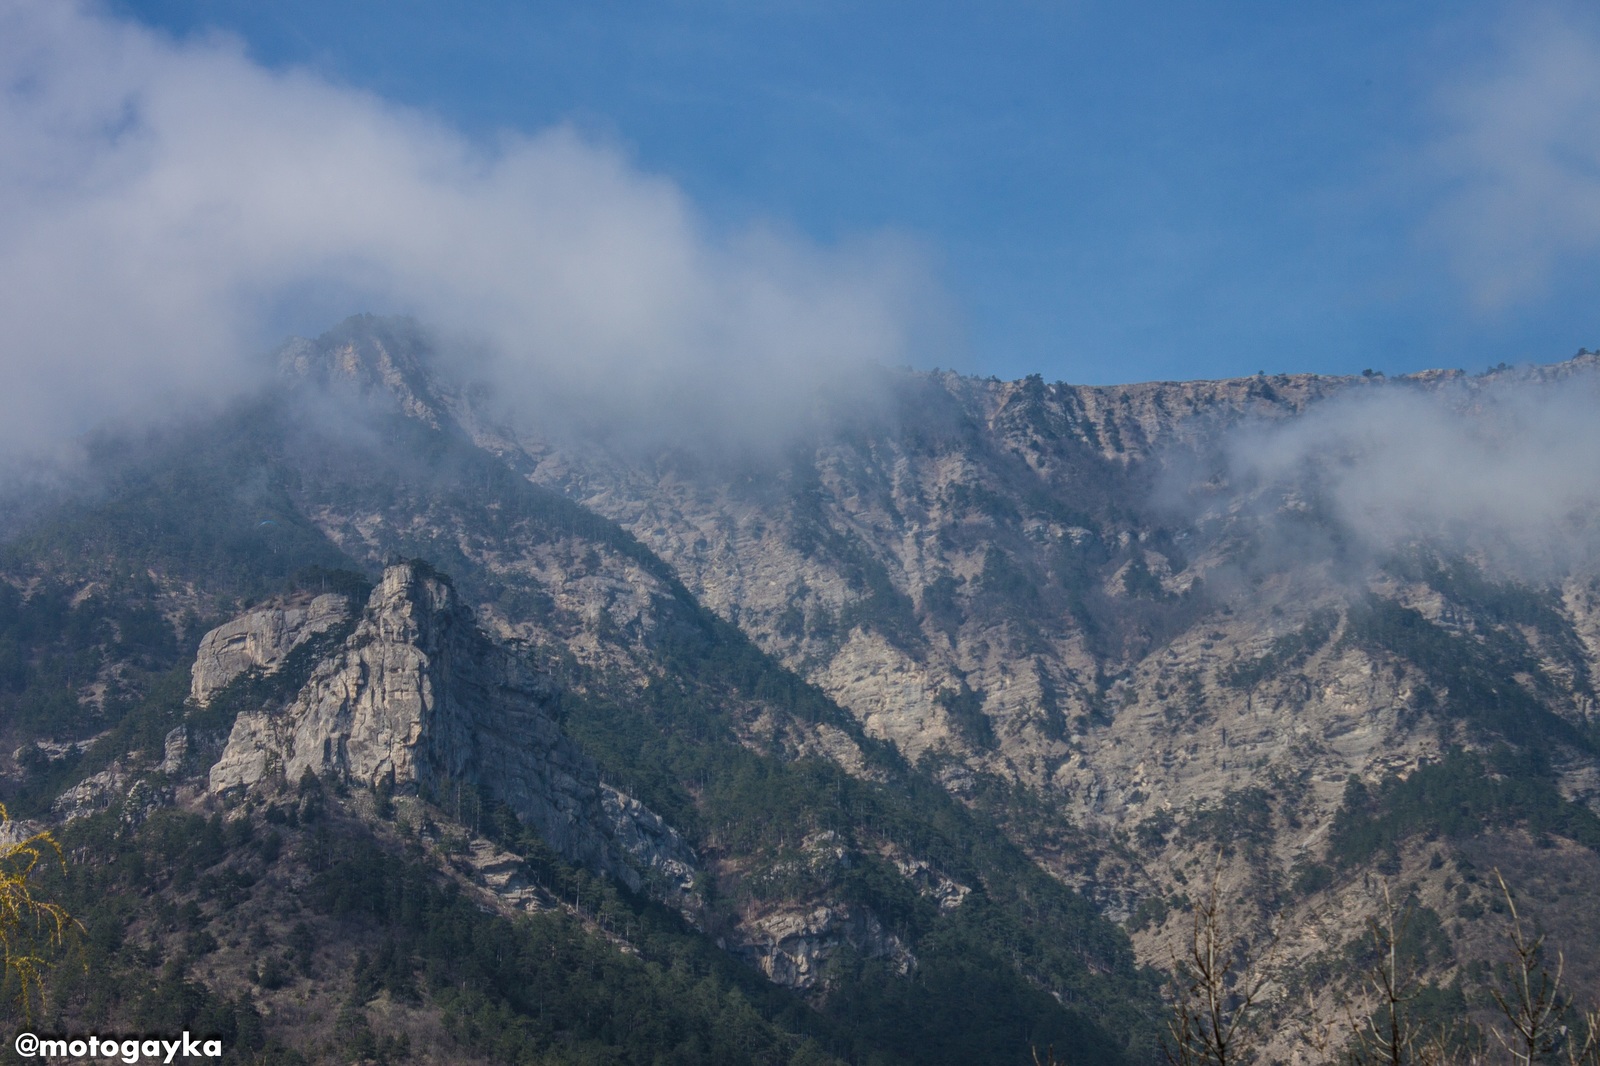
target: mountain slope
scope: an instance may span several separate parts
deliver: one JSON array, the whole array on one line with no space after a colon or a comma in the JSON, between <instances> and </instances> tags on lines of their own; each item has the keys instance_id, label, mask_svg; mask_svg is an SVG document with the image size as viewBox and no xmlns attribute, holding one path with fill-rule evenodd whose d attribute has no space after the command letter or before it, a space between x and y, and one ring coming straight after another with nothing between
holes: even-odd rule
<instances>
[{"instance_id":1,"label":"mountain slope","mask_svg":"<svg viewBox=\"0 0 1600 1066\"><path fill-rule=\"evenodd\" d=\"M462 899L485 898L504 922L529 909L589 967L622 953L615 981L653 981L657 1002L688 1019L740 1019L681 1001L699 988L668 980L679 958L752 1002L753 1062L833 1053L867 1061L1028 1061L1030 1041L1075 1045L1089 1061L1146 1060L1152 1053L1153 982L1135 966L1125 937L833 704L696 602L666 565L616 525L516 475L443 418L356 381L343 386L307 367L312 379L291 380L218 419L102 449L97 494L45 513L5 550L21 673L16 706L39 704L33 715L7 715L6 797L21 814L71 816L68 895L111 940L89 942L96 972L131 977L141 958L169 959L175 995L195 995L252 1032L257 1045L316 1057L329 1053L330 1018L288 1010L279 991L327 986L322 1001L365 1018L378 1048L428 1058L498 1054L482 1018L468 1025L451 995L462 961L421 935ZM64 959L50 1005L62 1026L97 1016L130 1021L153 1009L131 992L76 984ZM547 1015L496 969L459 979L513 1028ZM667 1047L563 1016L529 1047L572 1038L648 1056ZM326 624L301 640L290 619L316 615ZM92 886L115 886L119 905L107 912ZM302 967L294 943L327 940ZM195 831L204 825L202 855L175 841ZM329 594L347 598L349 609L308 608ZM701 1044L684 1061L722 1061ZM250 644L256 652L228 660L220 649ZM293 885L327 885L296 902ZM431 561L385 570L397 556Z\"/></svg>"},{"instance_id":2,"label":"mountain slope","mask_svg":"<svg viewBox=\"0 0 1600 1066\"><path fill-rule=\"evenodd\" d=\"M1304 424L1336 398L1351 420L1407 395L1428 395L1492 437L1496 409L1525 405L1528 389L1552 384L1576 397L1594 386L1596 357L1583 354L1567 364L1480 376L1438 371L1402 379L1289 376L1099 388L912 374L896 377L888 410L839 417L794 440L781 457L731 459L668 449L625 451L510 432L461 402L454 407L480 442L529 475L620 521L673 566L696 596L847 708L867 730L934 772L952 795L994 813L1037 860L1129 924L1143 958L1164 964L1187 933L1189 897L1220 860L1228 892L1248 900L1258 940L1276 936L1289 984L1307 984L1331 945L1353 944L1378 907L1372 877L1413 882L1450 942L1428 973L1447 983L1490 948L1481 917L1497 900L1480 872L1498 864L1524 871L1541 921L1595 909L1579 878L1550 889L1525 850L1530 838L1560 851L1551 861L1596 874L1592 824L1600 803L1592 676L1600 657L1593 549L1557 567L1518 567L1493 545L1424 533L1378 546L1362 540L1333 496L1335 479L1307 464L1283 483L1260 479L1236 455L1273 426ZM1515 782L1461 818L1427 783L1465 777ZM1595 996L1596 959L1568 941L1582 994ZM1592 505L1563 521L1593 529Z\"/></svg>"},{"instance_id":3,"label":"mountain slope","mask_svg":"<svg viewBox=\"0 0 1600 1066\"><path fill-rule=\"evenodd\" d=\"M1393 381L1296 376L1099 388L895 373L884 406L821 407L800 435L739 454L545 437L505 416L414 323L361 317L282 352L279 383L220 418L99 446L89 492L36 510L0 557L0 682L6 702L4 799L19 813L78 817L68 832L133 902L107 919L110 970L159 955L228 1003L233 1023L293 1051L283 1000L238 948L264 938L303 990L330 980L376 1041L410 1031L413 1057L515 1056L491 1050L495 1025L528 1033L540 1055L560 1046L718 1062L708 1044L747 1024L750 1061L1030 1061L1029 1047L1054 1043L1086 1061L1152 1061L1158 1006L1152 973L1184 948L1195 904L1217 883L1248 955L1271 950L1271 1014L1365 1009L1361 979L1386 884L1428 933L1413 955L1436 1009L1467 1017L1502 940L1496 868L1521 890L1521 912L1561 936L1575 993L1600 992L1600 958L1582 931L1600 917L1600 741L1592 715L1600 653L1600 587L1590 553L1537 565L1435 530L1373 542L1337 493L1351 453L1277 469L1238 457L1273 426L1305 433L1399 396L1436 396L1482 426L1523 378L1591 389L1596 359L1476 378L1442 372ZM514 990L517 969L546 952L597 973L595 998L626 986L699 1027L626 1040L596 1000L556 1019ZM547 939L463 977L456 947L430 945L412 898L449 911L456 894L508 923L531 911ZM216 814L191 874L140 878L133 853L176 854L151 825ZM303 924L340 945L330 970L304 958L284 885L330 885ZM279 883L245 845L277 833L289 859ZM62 1019L139 1006L96 1007L62 972ZM514 935L472 918L470 940ZM198 939L179 950L175 907Z\"/></svg>"}]
</instances>

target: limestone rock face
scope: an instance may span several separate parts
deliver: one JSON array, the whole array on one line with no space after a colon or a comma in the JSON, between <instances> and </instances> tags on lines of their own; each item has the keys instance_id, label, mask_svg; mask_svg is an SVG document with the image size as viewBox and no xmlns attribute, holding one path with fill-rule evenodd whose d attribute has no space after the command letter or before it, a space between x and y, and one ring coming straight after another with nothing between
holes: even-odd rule
<instances>
[{"instance_id":1,"label":"limestone rock face","mask_svg":"<svg viewBox=\"0 0 1600 1066\"><path fill-rule=\"evenodd\" d=\"M65 823L100 813L120 804L122 822L126 824L138 824L152 812L171 803L173 798L173 789L140 774L137 766L130 766L125 760L119 759L106 769L86 778L60 795L52 805L52 814Z\"/></svg>"},{"instance_id":2,"label":"limestone rock face","mask_svg":"<svg viewBox=\"0 0 1600 1066\"><path fill-rule=\"evenodd\" d=\"M0 822L0 847L19 844L38 834L49 830L50 826L45 822L29 819L8 819Z\"/></svg>"},{"instance_id":3,"label":"limestone rock face","mask_svg":"<svg viewBox=\"0 0 1600 1066\"><path fill-rule=\"evenodd\" d=\"M916 958L895 935L883 929L880 921L870 911L843 906L818 905L808 908L783 908L749 923L745 931L750 943L747 948L759 969L773 982L791 988L810 989L822 982L824 964L832 954L846 946L868 957L885 959L896 974L904 976L916 965Z\"/></svg>"},{"instance_id":4,"label":"limestone rock face","mask_svg":"<svg viewBox=\"0 0 1600 1066\"><path fill-rule=\"evenodd\" d=\"M1538 611L1544 628L1509 622L1481 604L1471 586L1368 560L1317 554L1345 534L1332 511L1310 509L1311 489L1267 490L1233 474L1228 444L1349 392L1460 387L1462 396L1489 394L1494 376L1468 382L1458 373L1421 374L1402 381L1293 375L1107 387L972 380L938 373L903 378L887 418L820 429L765 466L665 454L648 457L527 436L506 442L477 425L478 438L532 478L619 522L674 568L693 595L854 714L867 733L930 765L952 795L978 802L987 780L1019 785L1038 800L1016 837L1038 861L1128 928L1143 959L1165 966L1188 928L1178 906L1226 849L1237 894L1267 901L1321 861L1351 774L1372 786L1440 758L1449 745L1477 743L1450 707L1469 703L1402 642L1376 640L1360 621L1371 602L1415 614L1467 659L1492 639L1522 650L1516 684L1578 728L1592 721L1600 659L1600 582L1592 565L1568 575ZM829 940L808 908L755 917L764 972L803 985ZM1555 765L1562 794L1600 811L1600 768L1580 751ZM959 904L963 890L901 856L885 856L943 906ZM1544 375L1594 374L1597 360L1585 355ZM1328 890L1354 898L1363 885L1353 877ZM1326 947L1306 941L1284 954L1302 959ZM806 752L848 761L813 742Z\"/></svg>"},{"instance_id":5,"label":"limestone rock face","mask_svg":"<svg viewBox=\"0 0 1600 1066\"><path fill-rule=\"evenodd\" d=\"M400 409L433 426L448 418L521 475L617 522L672 568L689 594L852 713L866 734L889 742L958 797L981 805L1001 782L1029 799L1008 827L1036 860L1127 926L1143 959L1164 967L1189 929L1183 908L1224 857L1221 882L1234 896L1286 908L1284 889L1327 862L1330 830L1352 774L1370 786L1411 773L1452 747L1483 745L1464 720L1471 671L1442 677L1431 652L1379 633L1374 604L1473 663L1496 647L1514 650L1518 668L1504 679L1577 728L1590 728L1600 673L1600 581L1592 561L1508 614L1471 579L1366 557L1310 485L1263 486L1235 471L1229 443L1343 395L1394 388L1455 390L1465 404L1490 395L1498 377L1434 371L1396 380L1259 374L1242 380L1093 387L909 373L895 380L879 414L820 421L770 457L611 448L604 442L545 438L445 384L428 391L392 344L322 351L328 378L391 394ZM556 544L515 550L432 513L427 518L496 576L529 575L543 598L535 610L504 609L500 632L563 643L579 661L649 684L648 643L670 620L662 575L601 551ZM741 950L775 981L808 988L835 944L892 954L868 914L819 897L748 909L740 921ZM1355 903L1370 870L1358 870L1273 917L1289 927L1319 908L1346 916L1328 942L1280 940L1284 960L1304 961L1367 921ZM828 726L796 738L759 714L743 726L752 747L829 760L869 777L859 744ZM962 906L971 890L912 856L885 848L879 855L943 910ZM398 516L321 516L328 537L352 554L377 554ZM1590 751L1554 760L1562 794L1600 812L1600 771ZM1445 913L1450 870L1420 851L1402 856ZM617 847L652 848L647 818L605 831ZM1541 374L1595 374L1600 360L1588 354ZM628 641L647 650L634 660L617 651Z\"/></svg>"},{"instance_id":6,"label":"limestone rock face","mask_svg":"<svg viewBox=\"0 0 1600 1066\"><path fill-rule=\"evenodd\" d=\"M125 796L129 785L130 777L119 760L108 768L86 778L62 793L53 803L51 811L65 823L100 812Z\"/></svg>"},{"instance_id":7,"label":"limestone rock face","mask_svg":"<svg viewBox=\"0 0 1600 1066\"><path fill-rule=\"evenodd\" d=\"M310 599L264 606L253 610L207 633L202 639L192 673L190 699L204 707L214 695L241 674L253 669L272 673L294 649L309 638L332 628L349 617L350 605L345 595L323 594Z\"/></svg>"},{"instance_id":8,"label":"limestone rock face","mask_svg":"<svg viewBox=\"0 0 1600 1066\"><path fill-rule=\"evenodd\" d=\"M163 758L157 767L157 771L174 777L180 773L190 748L188 735L186 727L180 725L170 730L164 739Z\"/></svg>"},{"instance_id":9,"label":"limestone rock face","mask_svg":"<svg viewBox=\"0 0 1600 1066\"><path fill-rule=\"evenodd\" d=\"M447 580L412 563L389 567L344 646L320 663L287 707L241 712L208 782L213 793L252 787L269 780L297 781L306 773L359 786L431 793L447 810L452 796L484 785L571 860L606 871L636 890L650 880L658 892L670 898L689 890L696 860L677 832L633 798L600 783L593 763L562 734L546 709L552 692L536 674L485 638Z\"/></svg>"}]
</instances>

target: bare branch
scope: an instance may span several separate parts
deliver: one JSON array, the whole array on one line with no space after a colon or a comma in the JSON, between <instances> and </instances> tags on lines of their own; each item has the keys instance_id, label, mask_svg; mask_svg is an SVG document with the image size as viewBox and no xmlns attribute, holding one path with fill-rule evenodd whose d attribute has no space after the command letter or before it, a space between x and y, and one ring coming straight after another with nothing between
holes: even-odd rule
<instances>
[{"instance_id":1,"label":"bare branch","mask_svg":"<svg viewBox=\"0 0 1600 1066\"><path fill-rule=\"evenodd\" d=\"M1408 1006L1420 990L1414 974L1407 971L1400 954L1400 945L1413 914L1409 899L1403 908L1396 908L1388 884L1383 883L1382 916L1368 919L1368 931L1378 949L1379 959L1365 974L1366 984L1377 1003L1377 1011L1357 1028L1352 1053L1357 1063L1402 1066L1415 1058L1419 1035L1410 1016Z\"/></svg>"},{"instance_id":2,"label":"bare branch","mask_svg":"<svg viewBox=\"0 0 1600 1066\"><path fill-rule=\"evenodd\" d=\"M1563 1050L1566 1066L1600 1066L1600 1009L1591 1009L1581 1013L1577 1021L1581 1028L1582 1040L1576 1030L1568 1032Z\"/></svg>"},{"instance_id":3,"label":"bare branch","mask_svg":"<svg viewBox=\"0 0 1600 1066\"><path fill-rule=\"evenodd\" d=\"M1220 858L1214 869L1207 894L1193 909L1191 935L1183 958L1174 957L1172 973L1178 996L1168 1028L1167 1059L1175 1066L1229 1066L1251 1062L1260 1037L1258 1020L1252 1012L1267 981L1255 960L1249 957L1247 940L1233 930L1224 913L1220 880Z\"/></svg>"},{"instance_id":4,"label":"bare branch","mask_svg":"<svg viewBox=\"0 0 1600 1066\"><path fill-rule=\"evenodd\" d=\"M1492 1030L1496 1039L1520 1066L1529 1066L1554 1051L1560 1036L1559 1024L1562 1002L1560 990L1564 971L1564 956L1558 951L1556 971L1552 977L1543 962L1544 935L1531 938L1525 933L1513 896L1497 868L1495 874L1507 903L1511 918L1508 934L1513 954L1508 987L1491 988L1489 992L1507 1021L1509 1032L1497 1026Z\"/></svg>"}]
</instances>

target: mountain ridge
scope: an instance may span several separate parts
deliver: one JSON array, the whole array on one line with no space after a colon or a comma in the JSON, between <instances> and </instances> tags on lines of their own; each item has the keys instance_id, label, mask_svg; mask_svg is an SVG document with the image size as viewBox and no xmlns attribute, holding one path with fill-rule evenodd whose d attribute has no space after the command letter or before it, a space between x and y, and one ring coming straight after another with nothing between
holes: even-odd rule
<instances>
[{"instance_id":1,"label":"mountain ridge","mask_svg":"<svg viewBox=\"0 0 1600 1066\"><path fill-rule=\"evenodd\" d=\"M951 1062L991 1053L1025 1062L1029 1032L1071 1036L1108 1062L1147 1055L1153 980L1135 968L1123 937L935 789L819 693L772 662L698 604L652 554L613 524L520 478L442 425L437 429L382 403L343 408L339 426L304 420L294 399L268 398L213 424L138 455L122 453L98 504L57 513L7 549L7 572L33 592L13 604L26 624L48 606L66 627L53 644L34 645L26 692L47 690L51 647L91 661L126 694L30 726L6 775L8 798L52 798L59 785L107 770L103 789L61 832L92 869L117 869L121 847L154 847L148 835L191 816L209 820L222 844L194 859L205 879L242 878L223 898L193 894L194 880L124 885L141 908L199 904L189 952L140 916L124 934L220 993L278 1010L281 973L239 963L261 921L268 947L294 932L269 915L295 906L261 862L226 842L278 833L293 865L326 853L306 825L335 827L352 854L371 854L365 833L395 862L444 863L465 846L467 876L548 908L619 950L645 948L591 917L595 897L624 928L658 928L647 900L632 897L626 874L560 856L559 834L537 832L492 786L434 798L382 773L352 779L315 757L298 783L269 772L272 752L297 769L296 706L322 706L322 692L359 707L363 656L393 657L399 676L433 677L398 645L393 656L346 621L298 643L285 632L203 704L183 699L229 672L213 663L191 671L184 647L215 657L233 636L276 630L259 620L334 585L353 588L394 557L433 559L427 573L446 572L487 638L547 679L544 719L598 758L601 794L633 793L695 841L694 901L677 907L700 927L671 934L669 953L721 943L748 973L793 989L788 1000L763 999L763 1025L777 1025L804 1005L838 1054L919 1060L911 1016L943 1017ZM126 663L124 643L135 631L95 612L142 612L166 643L145 670ZM382 1031L370 998L315 954L295 986L318 979ZM421 998L415 1040L448 1043L435 1024L444 988L401 981L394 994ZM382 709L395 719L426 687L407 682ZM946 1009L954 995L995 1007L988 1021ZM1048 933L1026 930L1022 900L1055 916ZM364 876L321 858L305 877ZM40 754L83 737L85 753L57 760ZM407 938L405 947L364 946L420 960L427 948ZM978 930L1003 930L1013 953L1000 956ZM82 1011L67 982L55 1009ZM649 812L617 799L623 816L646 821ZM286 602L271 587L287 575L296 590ZM102 957L109 974L128 964ZM862 997L880 979L894 986Z\"/></svg>"},{"instance_id":2,"label":"mountain ridge","mask_svg":"<svg viewBox=\"0 0 1600 1066\"><path fill-rule=\"evenodd\" d=\"M414 323L364 317L282 351L279 382L223 419L111 457L100 496L57 509L5 547L4 639L28 651L9 668L8 798L35 812L98 773L104 789L76 803L82 826L209 811L258 835L307 804L287 777L243 803L227 794L266 782L272 757L313 772L315 801L348 831L511 905L565 916L605 943L633 944L573 901L597 892L626 930L663 904L690 932L795 999L762 1015L780 1028L802 1002L831 1055L926 1060L912 1023L939 1014L952 1055L1027 1059L1043 1032L1067 1033L1107 1061L1154 1057L1153 976L1180 947L1195 896L1215 874L1253 945L1276 941L1277 1018L1308 988L1331 1006L1360 989L1325 975L1360 944L1374 877L1403 883L1441 932L1423 976L1447 988L1488 952L1486 867L1501 864L1533 881L1530 914L1567 930L1597 908L1582 886L1600 866L1589 837L1600 799L1592 678L1600 663L1600 586L1582 564L1542 584L1422 537L1383 551L1359 541L1315 479L1276 485L1229 460L1241 425L1294 425L1343 397L1449 393L1450 409L1476 418L1518 380L1587 388L1595 355L1544 368L1327 379L1305 374L1108 388L986 381L942 373L892 375L888 402L813 421L782 445L735 455L541 436L507 421ZM414 712L376 748L390 753L353 778L286 739L308 721L307 751L347 729L312 707L355 707L379 656L354 614L288 621L336 583L358 591L397 559L426 559L464 611L459 625L543 680L517 698L594 766L592 825L657 820L693 850L692 877L646 904L616 851L565 847L551 820L509 800L499 771L443 801L439 782L401 772L394 737L426 732ZM399 642L396 675L435 679L372 705L373 722L447 683ZM1600 959L1574 949L1570 976L1580 994L1599 988ZM993 1019L948 1010L954 988L992 1006ZM1466 781L1509 781L1473 792L1467 817L1446 818ZM241 637L252 652L225 663L222 650Z\"/></svg>"}]
</instances>

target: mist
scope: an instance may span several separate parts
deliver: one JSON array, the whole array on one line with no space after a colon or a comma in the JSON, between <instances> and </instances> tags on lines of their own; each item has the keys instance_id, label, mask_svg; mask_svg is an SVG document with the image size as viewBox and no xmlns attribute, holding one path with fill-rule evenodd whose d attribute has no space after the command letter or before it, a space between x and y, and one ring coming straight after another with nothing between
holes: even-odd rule
<instances>
[{"instance_id":1,"label":"mist","mask_svg":"<svg viewBox=\"0 0 1600 1066\"><path fill-rule=\"evenodd\" d=\"M264 69L231 37L176 41L78 2L18 0L0 8L0 301L7 389L0 393L0 461L57 447L109 419L141 419L221 401L250 387L266 371L263 355L291 332L314 334L356 311L409 314L464 343L508 410L531 425L555 412L581 410L639 431L715 425L730 433L781 434L811 391L878 365L906 362L909 350L940 334L938 289L924 251L908 238L874 233L826 247L767 223L714 231L673 181L641 170L622 149L564 127L474 140L433 118L299 70Z\"/></svg>"},{"instance_id":2,"label":"mist","mask_svg":"<svg viewBox=\"0 0 1600 1066\"><path fill-rule=\"evenodd\" d=\"M1404 380L1348 390L1287 421L1241 429L1227 441L1225 462L1234 506L1267 519L1273 548L1280 554L1320 554L1328 549L1330 533L1345 549L1376 559L1418 545L1478 559L1528 579L1547 579L1600 559L1600 371L1575 364L1571 373L1504 372L1477 379L1424 384ZM1333 522L1333 530L1303 520L1309 514Z\"/></svg>"}]
</instances>

